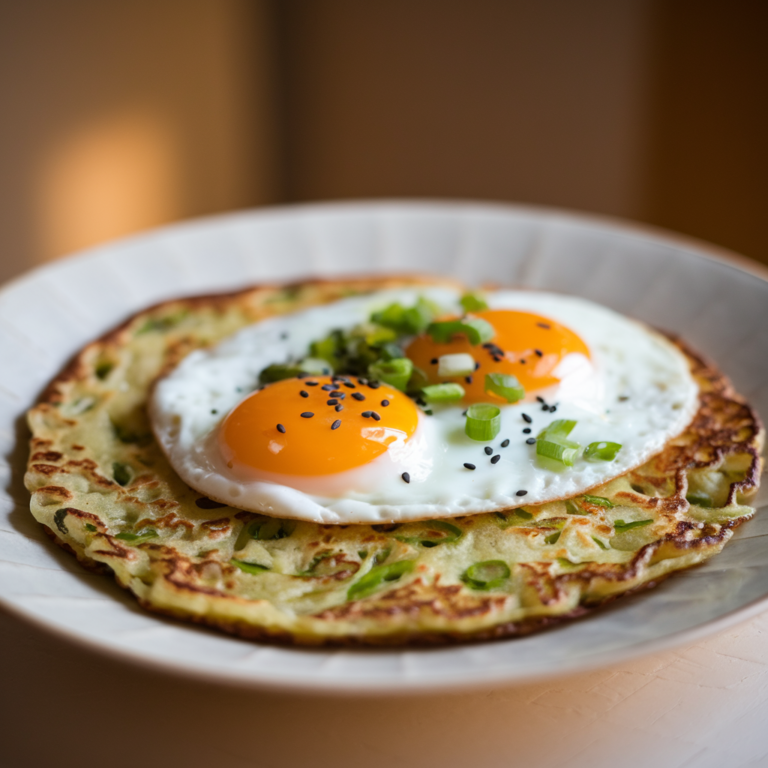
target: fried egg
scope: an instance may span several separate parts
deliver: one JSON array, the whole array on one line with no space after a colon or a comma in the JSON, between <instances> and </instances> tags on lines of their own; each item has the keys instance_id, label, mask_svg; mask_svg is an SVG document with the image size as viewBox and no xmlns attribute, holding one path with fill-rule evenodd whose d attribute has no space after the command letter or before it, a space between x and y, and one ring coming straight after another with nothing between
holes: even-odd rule
<instances>
[{"instance_id":1,"label":"fried egg","mask_svg":"<svg viewBox=\"0 0 768 768\"><path fill-rule=\"evenodd\" d=\"M281 517L328 523L376 523L447 517L500 510L576 496L645 462L690 423L698 405L698 391L684 355L661 335L606 308L578 298L538 292L497 290L486 295L488 308L474 314L491 325L495 334L488 343L474 345L461 333L438 343L428 334L412 337L404 351L430 383L460 382L466 395L457 403L427 405L391 386L354 377L313 376L287 379L259 387L259 374L267 365L304 358L311 343L338 329L348 329L368 321L372 313L396 302L409 308L422 296L435 304L444 318L462 316L459 292L444 287L382 291L267 319L246 328L211 349L194 351L155 385L149 406L153 429L173 468L188 485L209 497L235 507ZM568 438L581 444L612 442L622 445L613 461L576 460L573 466L556 467L536 454L536 436L558 418L577 422ZM466 408L473 403L492 403L501 409L501 429L491 441L475 441L465 433ZM485 373L512 374L525 389L525 397L514 404L485 388ZM440 376L440 359L452 355L470 355L476 370L454 377Z\"/></svg>"}]
</instances>

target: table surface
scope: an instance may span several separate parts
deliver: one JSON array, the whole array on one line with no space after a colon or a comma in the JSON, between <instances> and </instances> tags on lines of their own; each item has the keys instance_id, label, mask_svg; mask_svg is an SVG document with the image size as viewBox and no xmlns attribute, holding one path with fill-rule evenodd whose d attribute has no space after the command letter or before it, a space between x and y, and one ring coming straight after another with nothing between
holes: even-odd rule
<instances>
[{"instance_id":1,"label":"table surface","mask_svg":"<svg viewBox=\"0 0 768 768\"><path fill-rule=\"evenodd\" d=\"M225 765L229 768L313 765L322 768L417 766L424 768L452 766L551 768L659 766L663 768L731 768L768 765L768 611L746 623L695 645L582 675L542 683L460 694L373 698L282 695L200 683L130 666L68 644L0 612L0 762L9 768L107 766L111 768Z\"/></svg>"}]
</instances>

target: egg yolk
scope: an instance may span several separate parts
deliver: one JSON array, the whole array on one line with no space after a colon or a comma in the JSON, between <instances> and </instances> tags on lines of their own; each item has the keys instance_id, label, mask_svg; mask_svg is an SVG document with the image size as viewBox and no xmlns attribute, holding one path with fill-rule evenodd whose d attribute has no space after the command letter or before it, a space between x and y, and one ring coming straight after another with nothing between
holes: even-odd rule
<instances>
[{"instance_id":1,"label":"egg yolk","mask_svg":"<svg viewBox=\"0 0 768 768\"><path fill-rule=\"evenodd\" d=\"M550 319L528 312L509 310L485 310L473 314L489 322L496 332L493 339L487 344L473 346L463 334L457 334L447 343L437 343L427 334L416 337L405 350L406 355L424 372L431 383L453 381L461 384L466 394L462 402L506 402L499 396L485 390L485 374L500 373L515 376L528 394L559 383L560 379L553 374L561 360L570 354L579 353L589 358L591 353L583 340L568 328ZM438 376L438 360L441 355L468 353L474 358L476 369L472 375L446 378Z\"/></svg>"},{"instance_id":2,"label":"egg yolk","mask_svg":"<svg viewBox=\"0 0 768 768\"><path fill-rule=\"evenodd\" d=\"M224 420L219 435L220 449L229 466L241 465L258 471L298 476L330 475L364 465L384 453L395 443L407 441L414 433L418 424L418 409L407 395L384 384L374 389L351 377L340 380L324 376L303 379L293 378L272 383L243 400Z\"/></svg>"}]
</instances>

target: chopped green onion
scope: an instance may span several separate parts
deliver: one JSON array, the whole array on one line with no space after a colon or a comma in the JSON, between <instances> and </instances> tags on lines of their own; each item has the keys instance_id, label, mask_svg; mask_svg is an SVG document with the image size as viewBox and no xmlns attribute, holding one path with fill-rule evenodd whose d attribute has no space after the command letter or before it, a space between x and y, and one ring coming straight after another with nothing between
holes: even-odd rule
<instances>
[{"instance_id":1,"label":"chopped green onion","mask_svg":"<svg viewBox=\"0 0 768 768\"><path fill-rule=\"evenodd\" d=\"M463 387L456 383L442 383L423 387L422 392L424 398L427 402L434 403L446 403L458 401L464 397L465 391Z\"/></svg>"},{"instance_id":2,"label":"chopped green onion","mask_svg":"<svg viewBox=\"0 0 768 768\"><path fill-rule=\"evenodd\" d=\"M536 454L567 466L573 466L575 460L580 454L581 449L579 445L571 441L555 442L545 439L538 438L536 442Z\"/></svg>"},{"instance_id":3,"label":"chopped green onion","mask_svg":"<svg viewBox=\"0 0 768 768\"><path fill-rule=\"evenodd\" d=\"M54 515L54 522L58 530L63 534L68 534L68 529L64 521L68 514L68 508L63 508L56 511Z\"/></svg>"},{"instance_id":4,"label":"chopped green onion","mask_svg":"<svg viewBox=\"0 0 768 768\"><path fill-rule=\"evenodd\" d=\"M489 441L495 438L500 431L501 423L501 411L497 406L489 404L473 404L468 408L466 417L465 432L471 439L478 441Z\"/></svg>"},{"instance_id":5,"label":"chopped green onion","mask_svg":"<svg viewBox=\"0 0 768 768\"><path fill-rule=\"evenodd\" d=\"M394 343L387 343L380 346L379 350L382 360L387 361L404 358L405 356L401 347Z\"/></svg>"},{"instance_id":6,"label":"chopped green onion","mask_svg":"<svg viewBox=\"0 0 768 768\"><path fill-rule=\"evenodd\" d=\"M271 569L269 567L253 562L249 562L236 559L230 559L230 564L234 565L242 571L251 575L258 575Z\"/></svg>"},{"instance_id":7,"label":"chopped green onion","mask_svg":"<svg viewBox=\"0 0 768 768\"><path fill-rule=\"evenodd\" d=\"M557 531L545 537L545 543L550 545L557 543L561 535L561 531Z\"/></svg>"},{"instance_id":8,"label":"chopped green onion","mask_svg":"<svg viewBox=\"0 0 768 768\"><path fill-rule=\"evenodd\" d=\"M263 369L259 375L259 384L266 384L278 381L295 377L302 373L302 369L298 365L280 364L271 364Z\"/></svg>"},{"instance_id":9,"label":"chopped green onion","mask_svg":"<svg viewBox=\"0 0 768 768\"><path fill-rule=\"evenodd\" d=\"M413 560L402 560L388 564L375 566L349 588L347 595L347 600L356 600L370 595L383 583L397 580L414 569L415 564Z\"/></svg>"},{"instance_id":10,"label":"chopped green onion","mask_svg":"<svg viewBox=\"0 0 768 768\"><path fill-rule=\"evenodd\" d=\"M398 303L394 303L380 311L373 313L370 318L372 322L391 329L402 335L411 335L422 333L437 314L439 309L431 302L420 296L415 305L407 309Z\"/></svg>"},{"instance_id":11,"label":"chopped green onion","mask_svg":"<svg viewBox=\"0 0 768 768\"><path fill-rule=\"evenodd\" d=\"M602 541L596 537L592 535L592 539L601 549L606 550L608 549L608 546Z\"/></svg>"},{"instance_id":12,"label":"chopped green onion","mask_svg":"<svg viewBox=\"0 0 768 768\"><path fill-rule=\"evenodd\" d=\"M444 544L452 543L459 539L462 535L462 530L456 526L445 521L437 520L434 520L416 524L412 527L421 528L423 532L416 535L396 535L394 538L402 542L412 544L419 544L425 548L429 548Z\"/></svg>"},{"instance_id":13,"label":"chopped green onion","mask_svg":"<svg viewBox=\"0 0 768 768\"><path fill-rule=\"evenodd\" d=\"M490 392L503 398L509 403L513 403L520 400L524 397L525 393L524 389L515 376L498 373L485 374L485 391Z\"/></svg>"},{"instance_id":14,"label":"chopped green onion","mask_svg":"<svg viewBox=\"0 0 768 768\"><path fill-rule=\"evenodd\" d=\"M112 469L113 467L113 477L116 483L117 483L121 486L126 486L131 480L133 476L132 468L127 464L119 462L113 462Z\"/></svg>"},{"instance_id":15,"label":"chopped green onion","mask_svg":"<svg viewBox=\"0 0 768 768\"><path fill-rule=\"evenodd\" d=\"M374 556L373 561L373 565L376 566L380 565L385 562L391 553L391 548L389 547L377 552Z\"/></svg>"},{"instance_id":16,"label":"chopped green onion","mask_svg":"<svg viewBox=\"0 0 768 768\"><path fill-rule=\"evenodd\" d=\"M565 504L567 514L576 515L584 515L585 513L583 509L572 500L566 500Z\"/></svg>"},{"instance_id":17,"label":"chopped green onion","mask_svg":"<svg viewBox=\"0 0 768 768\"><path fill-rule=\"evenodd\" d=\"M301 372L317 376L333 374L333 368L327 361L320 358L307 357L300 362L298 366Z\"/></svg>"},{"instance_id":18,"label":"chopped green onion","mask_svg":"<svg viewBox=\"0 0 768 768\"><path fill-rule=\"evenodd\" d=\"M567 438L570 433L576 425L578 421L563 419L557 419L552 422L539 433L538 438L541 439L555 440Z\"/></svg>"},{"instance_id":19,"label":"chopped green onion","mask_svg":"<svg viewBox=\"0 0 768 768\"><path fill-rule=\"evenodd\" d=\"M326 551L316 555L305 570L297 574L301 578L322 578L333 577L338 580L351 577L359 567L356 563L352 563L344 559L344 552L338 552ZM350 567L353 564L355 568L354 572Z\"/></svg>"},{"instance_id":20,"label":"chopped green onion","mask_svg":"<svg viewBox=\"0 0 768 768\"><path fill-rule=\"evenodd\" d=\"M330 332L330 334L321 340L315 341L310 344L310 357L319 358L327 361L335 368L339 365L338 355L345 347L344 333L338 329Z\"/></svg>"},{"instance_id":21,"label":"chopped green onion","mask_svg":"<svg viewBox=\"0 0 768 768\"><path fill-rule=\"evenodd\" d=\"M451 354L443 355L438 358L438 376L446 378L450 377L471 375L475 369L475 361L471 354L465 353Z\"/></svg>"},{"instance_id":22,"label":"chopped green onion","mask_svg":"<svg viewBox=\"0 0 768 768\"><path fill-rule=\"evenodd\" d=\"M477 312L489 309L488 305L483 296L480 292L473 292L464 294L460 300L460 303L465 312Z\"/></svg>"},{"instance_id":23,"label":"chopped green onion","mask_svg":"<svg viewBox=\"0 0 768 768\"><path fill-rule=\"evenodd\" d=\"M509 566L503 560L489 560L476 563L469 567L460 578L471 588L477 590L489 590L502 585L506 579L510 578L511 572Z\"/></svg>"},{"instance_id":24,"label":"chopped green onion","mask_svg":"<svg viewBox=\"0 0 768 768\"><path fill-rule=\"evenodd\" d=\"M413 364L411 360L406 357L387 361L381 360L370 365L368 369L369 376L374 379L381 381L402 391L406 389L409 380L413 371Z\"/></svg>"},{"instance_id":25,"label":"chopped green onion","mask_svg":"<svg viewBox=\"0 0 768 768\"><path fill-rule=\"evenodd\" d=\"M615 532L620 533L636 528L643 527L654 522L651 518L646 520L643 520L631 522L625 522L622 520L613 521Z\"/></svg>"},{"instance_id":26,"label":"chopped green onion","mask_svg":"<svg viewBox=\"0 0 768 768\"><path fill-rule=\"evenodd\" d=\"M499 511L494 513L495 518L499 521L498 525L505 529L514 526L521 526L533 519L533 515L522 507L511 511L509 514L504 512Z\"/></svg>"},{"instance_id":27,"label":"chopped green onion","mask_svg":"<svg viewBox=\"0 0 768 768\"><path fill-rule=\"evenodd\" d=\"M115 538L128 542L134 545L141 543L150 539L158 537L158 533L154 529L149 528L143 529L137 533L124 532L122 533L116 534Z\"/></svg>"},{"instance_id":28,"label":"chopped green onion","mask_svg":"<svg viewBox=\"0 0 768 768\"><path fill-rule=\"evenodd\" d=\"M378 346L390 342L395 341L397 337L397 333L391 328L379 325L372 325L368 326L364 326L364 338L366 343L371 346Z\"/></svg>"},{"instance_id":29,"label":"chopped green onion","mask_svg":"<svg viewBox=\"0 0 768 768\"><path fill-rule=\"evenodd\" d=\"M608 499L604 497L595 496L584 494L581 498L588 503L606 508L613 508L615 505Z\"/></svg>"},{"instance_id":30,"label":"chopped green onion","mask_svg":"<svg viewBox=\"0 0 768 768\"><path fill-rule=\"evenodd\" d=\"M270 518L266 520L257 520L251 523L248 527L248 533L251 538L257 540L272 540L285 538L291 535L296 527L296 522L292 520L286 520L275 518Z\"/></svg>"},{"instance_id":31,"label":"chopped green onion","mask_svg":"<svg viewBox=\"0 0 768 768\"><path fill-rule=\"evenodd\" d=\"M686 500L691 504L704 508L712 508L713 504L712 499L706 494L698 492L689 492L686 496Z\"/></svg>"},{"instance_id":32,"label":"chopped green onion","mask_svg":"<svg viewBox=\"0 0 768 768\"><path fill-rule=\"evenodd\" d=\"M95 532L98 530L97 527L90 523L85 523L84 527L90 532Z\"/></svg>"},{"instance_id":33,"label":"chopped green onion","mask_svg":"<svg viewBox=\"0 0 768 768\"><path fill-rule=\"evenodd\" d=\"M613 461L622 447L619 443L603 441L589 443L584 452L584 457L590 460Z\"/></svg>"},{"instance_id":34,"label":"chopped green onion","mask_svg":"<svg viewBox=\"0 0 768 768\"><path fill-rule=\"evenodd\" d=\"M114 368L114 363L110 361L106 360L102 360L97 363L95 370L95 374L100 380L104 380Z\"/></svg>"},{"instance_id":35,"label":"chopped green onion","mask_svg":"<svg viewBox=\"0 0 768 768\"><path fill-rule=\"evenodd\" d=\"M449 343L455 334L464 334L472 345L476 345L487 342L496 334L493 328L486 320L475 317L466 317L462 319L432 323L426 329L428 334L438 343Z\"/></svg>"}]
</instances>

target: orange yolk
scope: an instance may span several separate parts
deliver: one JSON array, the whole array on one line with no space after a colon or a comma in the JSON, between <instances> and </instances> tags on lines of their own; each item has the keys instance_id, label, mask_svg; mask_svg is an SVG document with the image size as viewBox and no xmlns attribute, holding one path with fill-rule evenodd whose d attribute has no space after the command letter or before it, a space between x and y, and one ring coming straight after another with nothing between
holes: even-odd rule
<instances>
[{"instance_id":1,"label":"orange yolk","mask_svg":"<svg viewBox=\"0 0 768 768\"><path fill-rule=\"evenodd\" d=\"M353 377L347 378L354 388L324 376L303 379L288 379L270 384L243 400L224 420L219 435L220 449L229 466L239 465L266 472L298 476L330 475L364 465L386 452L392 443L409 440L418 426L418 409L407 395L384 384L375 389L362 385ZM368 411L380 416L378 420L373 416L363 416ZM343 410L336 411L336 404L343 405ZM323 389L327 384L333 389Z\"/></svg>"},{"instance_id":2,"label":"orange yolk","mask_svg":"<svg viewBox=\"0 0 768 768\"><path fill-rule=\"evenodd\" d=\"M550 319L527 312L510 310L485 310L474 314L490 323L496 334L488 345L472 346L463 334L456 335L449 343L437 343L428 335L418 336L404 352L427 376L431 383L453 381L461 384L467 394L462 402L505 402L502 398L485 390L485 375L492 373L510 374L516 377L528 394L560 382L552 373L567 354L580 353L590 358L589 348L573 331ZM467 353L476 360L476 370L468 380L463 377L439 378L437 360L441 355Z\"/></svg>"}]
</instances>

